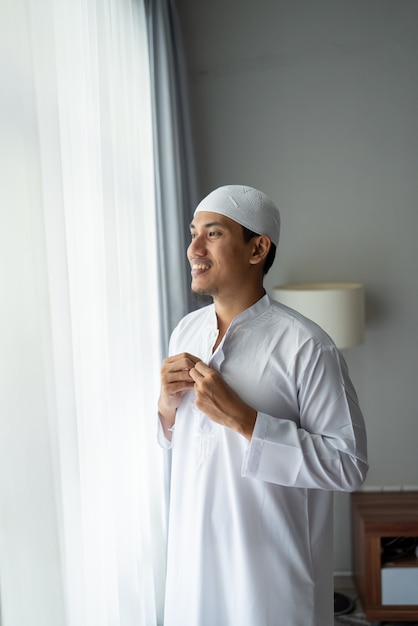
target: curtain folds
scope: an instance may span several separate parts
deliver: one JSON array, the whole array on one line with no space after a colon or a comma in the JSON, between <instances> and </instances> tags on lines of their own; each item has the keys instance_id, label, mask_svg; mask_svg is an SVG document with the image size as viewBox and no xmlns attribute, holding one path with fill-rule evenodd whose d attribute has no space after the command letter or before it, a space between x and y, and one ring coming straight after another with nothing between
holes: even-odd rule
<instances>
[{"instance_id":1,"label":"curtain folds","mask_svg":"<svg viewBox=\"0 0 418 626\"><path fill-rule=\"evenodd\" d=\"M164 457L156 442L154 418L163 348L158 321L161 313L158 268L158 231L161 215L157 221L149 50L145 6L140 0L3 0L1 71L5 87L0 116L2 139L0 151L2 169L0 231L2 296L0 331L1 418L0 427L0 589L2 626L155 626L162 623L165 557Z\"/></svg>"},{"instance_id":2,"label":"curtain folds","mask_svg":"<svg viewBox=\"0 0 418 626\"><path fill-rule=\"evenodd\" d=\"M152 85L156 196L159 260L160 264L159 283L162 308L161 329L164 351L167 347L169 336L175 325L193 306L190 289L190 270L185 255L189 225L197 200L196 179L190 117L186 84L186 69L179 26L174 3L170 0L146 0L149 36Z\"/></svg>"}]
</instances>

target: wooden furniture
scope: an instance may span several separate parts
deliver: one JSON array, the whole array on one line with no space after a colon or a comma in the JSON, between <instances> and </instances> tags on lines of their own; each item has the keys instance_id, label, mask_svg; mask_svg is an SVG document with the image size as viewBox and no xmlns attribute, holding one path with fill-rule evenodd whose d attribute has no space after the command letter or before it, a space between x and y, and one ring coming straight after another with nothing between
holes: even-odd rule
<instances>
[{"instance_id":1,"label":"wooden furniture","mask_svg":"<svg viewBox=\"0 0 418 626\"><path fill-rule=\"evenodd\" d=\"M352 536L353 578L364 610L368 619L372 621L388 620L409 621L418 620L418 587L417 591L417 602L412 605L382 605L382 593L381 586L382 568L387 566L382 562L382 538L393 537L418 537L418 492L410 491L399 492L357 492L351 494ZM413 555L404 559L394 562L392 566L418 568L418 558Z\"/></svg>"}]
</instances>

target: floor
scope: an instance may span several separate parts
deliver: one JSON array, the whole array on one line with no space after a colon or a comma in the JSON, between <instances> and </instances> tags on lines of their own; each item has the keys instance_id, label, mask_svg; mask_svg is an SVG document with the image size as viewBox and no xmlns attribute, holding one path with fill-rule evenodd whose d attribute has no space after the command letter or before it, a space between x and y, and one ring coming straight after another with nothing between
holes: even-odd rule
<instances>
[{"instance_id":1,"label":"floor","mask_svg":"<svg viewBox=\"0 0 418 626\"><path fill-rule=\"evenodd\" d=\"M335 591L343 594L353 602L353 610L346 614L335 616L334 621L335 626L408 626L418 626L418 621L410 622L371 622L367 620L361 606L356 590L350 577L339 577L335 579Z\"/></svg>"}]
</instances>

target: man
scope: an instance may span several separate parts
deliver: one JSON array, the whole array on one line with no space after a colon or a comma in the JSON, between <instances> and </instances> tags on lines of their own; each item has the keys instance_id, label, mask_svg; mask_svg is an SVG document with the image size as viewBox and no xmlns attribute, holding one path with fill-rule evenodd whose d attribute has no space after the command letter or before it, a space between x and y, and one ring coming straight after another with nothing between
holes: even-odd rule
<instances>
[{"instance_id":1,"label":"man","mask_svg":"<svg viewBox=\"0 0 418 626\"><path fill-rule=\"evenodd\" d=\"M159 407L161 445L172 448L172 461L165 618L164 626L332 626L333 622L332 538L332 490L352 491L361 485L367 472L366 438L363 418L343 358L330 339L318 326L292 310L270 299L263 289L263 276L272 263L280 232L279 210L265 194L250 187L234 185L218 188L199 203L190 226L191 242L188 251L194 293L211 295L214 303L184 317L172 334L169 356L162 365Z\"/></svg>"}]
</instances>

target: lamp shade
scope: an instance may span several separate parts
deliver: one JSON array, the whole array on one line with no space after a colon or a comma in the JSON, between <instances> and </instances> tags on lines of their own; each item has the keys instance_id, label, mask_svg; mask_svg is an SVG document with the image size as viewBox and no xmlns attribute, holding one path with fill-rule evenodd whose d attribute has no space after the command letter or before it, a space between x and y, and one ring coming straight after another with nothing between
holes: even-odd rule
<instances>
[{"instance_id":1,"label":"lamp shade","mask_svg":"<svg viewBox=\"0 0 418 626\"><path fill-rule=\"evenodd\" d=\"M365 316L364 295L364 286L358 283L303 283L299 284L291 284L275 287L273 291L273 298L299 312L319 325L329 334L338 348L342 349L354 346L362 343L364 336L364 320Z\"/></svg>"}]
</instances>

